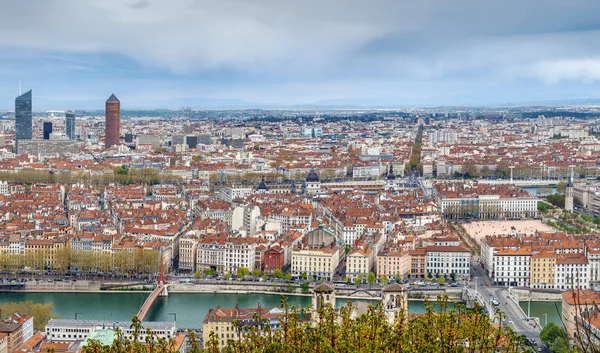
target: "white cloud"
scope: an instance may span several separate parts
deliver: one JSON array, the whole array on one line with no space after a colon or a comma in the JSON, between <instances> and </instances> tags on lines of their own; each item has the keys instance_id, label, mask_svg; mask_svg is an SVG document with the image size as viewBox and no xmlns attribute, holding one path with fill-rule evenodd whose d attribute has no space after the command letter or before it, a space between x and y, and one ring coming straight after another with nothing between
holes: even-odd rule
<instances>
[{"instance_id":1,"label":"white cloud","mask_svg":"<svg viewBox=\"0 0 600 353\"><path fill-rule=\"evenodd\" d=\"M580 81L586 83L592 83L600 80L600 57L592 58L558 59L559 60L542 61L533 65L531 71L533 76L543 80L546 84L551 85L557 84L563 81Z\"/></svg>"}]
</instances>

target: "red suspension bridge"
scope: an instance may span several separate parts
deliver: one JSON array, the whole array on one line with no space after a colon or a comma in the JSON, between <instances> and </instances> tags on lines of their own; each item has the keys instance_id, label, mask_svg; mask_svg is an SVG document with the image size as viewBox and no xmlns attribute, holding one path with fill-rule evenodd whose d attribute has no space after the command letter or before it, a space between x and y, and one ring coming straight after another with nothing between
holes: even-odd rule
<instances>
[{"instance_id":1,"label":"red suspension bridge","mask_svg":"<svg viewBox=\"0 0 600 353\"><path fill-rule=\"evenodd\" d=\"M164 271L162 257L161 255L160 266L160 270L158 278L156 287L153 291L148 297L145 301L140 309L137 314L138 319L143 322L153 304L155 303L156 299L160 296L168 296L167 288L167 284L164 277Z\"/></svg>"}]
</instances>

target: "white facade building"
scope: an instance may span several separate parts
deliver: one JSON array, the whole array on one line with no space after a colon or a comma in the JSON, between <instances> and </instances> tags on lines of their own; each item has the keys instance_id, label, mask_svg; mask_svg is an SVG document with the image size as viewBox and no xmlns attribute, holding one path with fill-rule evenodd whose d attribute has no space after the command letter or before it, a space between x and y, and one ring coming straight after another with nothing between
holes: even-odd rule
<instances>
[{"instance_id":1,"label":"white facade building","mask_svg":"<svg viewBox=\"0 0 600 353\"><path fill-rule=\"evenodd\" d=\"M469 250L463 246L427 246L426 261L427 271L433 275L442 275L440 276L455 274L457 278L465 278L469 276L470 272L470 264L471 254Z\"/></svg>"},{"instance_id":2,"label":"white facade building","mask_svg":"<svg viewBox=\"0 0 600 353\"><path fill-rule=\"evenodd\" d=\"M220 190L220 198L224 201L231 202L235 199L240 199L244 200L253 193L253 188L249 187L244 187L234 186L232 187L225 187Z\"/></svg>"},{"instance_id":3,"label":"white facade building","mask_svg":"<svg viewBox=\"0 0 600 353\"><path fill-rule=\"evenodd\" d=\"M118 328L121 330L124 339L132 339L134 329L130 327L132 322L126 322L95 320L50 319L49 323L45 327L46 338L51 342L62 343L66 343L84 341L91 333L107 329ZM177 333L175 322L152 322L146 321L141 324L146 329L151 329L156 337L168 340L174 338ZM146 338L146 330L141 330L139 337L140 342L144 342Z\"/></svg>"},{"instance_id":4,"label":"white facade building","mask_svg":"<svg viewBox=\"0 0 600 353\"><path fill-rule=\"evenodd\" d=\"M521 248L516 250L508 249L501 249L496 252L493 257L494 265L494 276L492 277L495 284L503 286L507 286L530 287L530 267L532 252L530 248Z\"/></svg>"},{"instance_id":5,"label":"white facade building","mask_svg":"<svg viewBox=\"0 0 600 353\"><path fill-rule=\"evenodd\" d=\"M369 166L353 167L353 178L378 178L380 175L380 168L378 164L372 164Z\"/></svg>"},{"instance_id":6,"label":"white facade building","mask_svg":"<svg viewBox=\"0 0 600 353\"><path fill-rule=\"evenodd\" d=\"M556 289L589 289L589 263L587 257L582 253L571 253L569 254L557 254L555 268Z\"/></svg>"},{"instance_id":7,"label":"white facade building","mask_svg":"<svg viewBox=\"0 0 600 353\"><path fill-rule=\"evenodd\" d=\"M7 181L3 181L1 182L0 183L0 195L10 195L9 185L8 185Z\"/></svg>"},{"instance_id":8,"label":"white facade building","mask_svg":"<svg viewBox=\"0 0 600 353\"><path fill-rule=\"evenodd\" d=\"M215 270L219 273L223 274L228 273L235 274L240 267L244 267L251 271L255 268L255 255L257 243L257 238L240 238L230 238L226 240L222 238L208 238L200 239L196 248L196 270L201 271L209 269Z\"/></svg>"},{"instance_id":9,"label":"white facade building","mask_svg":"<svg viewBox=\"0 0 600 353\"><path fill-rule=\"evenodd\" d=\"M534 197L500 197L500 195L480 195L476 197L452 198L442 196L439 201L441 212L449 218L469 218L490 219L513 218L532 218L537 217L537 205L538 199Z\"/></svg>"}]
</instances>

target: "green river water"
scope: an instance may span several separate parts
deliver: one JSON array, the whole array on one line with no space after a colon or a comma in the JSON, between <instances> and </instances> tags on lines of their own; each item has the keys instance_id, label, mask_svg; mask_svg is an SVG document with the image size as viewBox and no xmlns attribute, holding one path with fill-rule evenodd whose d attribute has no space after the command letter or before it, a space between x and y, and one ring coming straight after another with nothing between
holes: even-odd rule
<instances>
[{"instance_id":1,"label":"green river water","mask_svg":"<svg viewBox=\"0 0 600 353\"><path fill-rule=\"evenodd\" d=\"M54 314L64 318L75 318L75 313L81 319L130 320L138 311L148 294L144 293L119 292L107 293L44 293L14 292L12 293L0 293L0 302L15 302L28 300L39 303L54 302ZM203 319L208 310L217 306L226 307L234 307L237 301L240 307L256 307L259 301L263 307L270 307L281 304L281 296L274 294L223 294L201 293L172 293L167 297L159 297L145 320L154 321L170 321L176 318L178 328L201 328ZM543 312L548 313L548 322L553 321L559 324L560 318L553 302L531 302L531 315L541 317L544 325ZM296 296L289 296L287 300L289 305L300 305L305 307L310 305L310 297ZM409 309L411 313L425 313L425 304L420 301L409 301ZM347 300L338 298L337 305L341 306ZM523 308L527 313L527 303L520 303ZM559 310L561 304L557 302Z\"/></svg>"}]
</instances>

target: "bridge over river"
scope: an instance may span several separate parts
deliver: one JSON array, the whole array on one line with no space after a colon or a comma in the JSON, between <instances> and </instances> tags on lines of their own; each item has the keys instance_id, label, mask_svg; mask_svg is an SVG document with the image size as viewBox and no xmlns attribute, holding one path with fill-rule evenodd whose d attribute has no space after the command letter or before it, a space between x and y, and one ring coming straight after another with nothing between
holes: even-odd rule
<instances>
[{"instance_id":1,"label":"bridge over river","mask_svg":"<svg viewBox=\"0 0 600 353\"><path fill-rule=\"evenodd\" d=\"M164 277L164 273L162 261L162 255L161 257L161 267L159 275L157 280L157 284L155 288L149 296L145 300L137 314L137 318L141 321L145 319L152 306L156 301L159 296L167 296L168 294L167 288L168 286L166 282Z\"/></svg>"}]
</instances>

